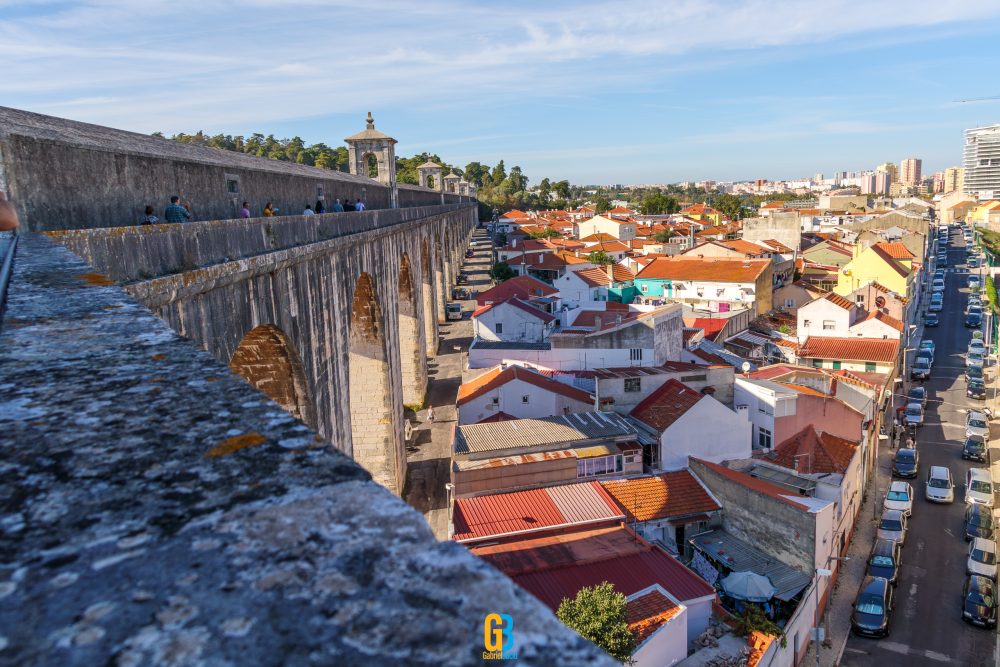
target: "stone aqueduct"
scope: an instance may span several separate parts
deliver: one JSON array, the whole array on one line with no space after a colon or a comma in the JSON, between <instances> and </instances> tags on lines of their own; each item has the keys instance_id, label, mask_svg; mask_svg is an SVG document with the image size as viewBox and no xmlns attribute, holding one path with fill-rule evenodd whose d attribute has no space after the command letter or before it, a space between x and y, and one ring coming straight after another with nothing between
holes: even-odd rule
<instances>
[{"instance_id":1,"label":"stone aqueduct","mask_svg":"<svg viewBox=\"0 0 1000 667\"><path fill-rule=\"evenodd\" d=\"M436 353L448 286L454 283L463 250L476 223L476 208L467 204L351 213L356 232L338 226L338 215L278 218L263 220L201 222L154 228L111 228L50 232L53 237L115 280L182 335L195 340L280 405L355 458L383 485L400 494L405 480L404 406L422 404L427 384L427 358ZM235 249L241 259L228 259Z\"/></svg>"}]
</instances>

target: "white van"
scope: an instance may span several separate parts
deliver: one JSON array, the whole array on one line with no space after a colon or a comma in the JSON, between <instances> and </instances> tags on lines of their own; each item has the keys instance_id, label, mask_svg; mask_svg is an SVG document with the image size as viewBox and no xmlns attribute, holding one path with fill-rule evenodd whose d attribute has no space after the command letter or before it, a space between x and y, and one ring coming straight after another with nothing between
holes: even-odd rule
<instances>
[{"instance_id":1,"label":"white van","mask_svg":"<svg viewBox=\"0 0 1000 667\"><path fill-rule=\"evenodd\" d=\"M970 468L967 474L966 480L965 501L968 504L981 504L990 507L994 506L994 491L990 474L988 470L980 468Z\"/></svg>"},{"instance_id":2,"label":"white van","mask_svg":"<svg viewBox=\"0 0 1000 667\"><path fill-rule=\"evenodd\" d=\"M951 473L949 468L942 466L931 466L928 471L925 488L925 497L928 501L942 503L950 503L954 501L954 485Z\"/></svg>"}]
</instances>

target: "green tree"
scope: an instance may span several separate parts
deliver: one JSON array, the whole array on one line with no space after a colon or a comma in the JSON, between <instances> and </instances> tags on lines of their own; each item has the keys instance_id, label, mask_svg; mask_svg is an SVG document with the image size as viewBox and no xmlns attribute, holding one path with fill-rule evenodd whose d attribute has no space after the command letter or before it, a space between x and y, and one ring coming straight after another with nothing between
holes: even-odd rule
<instances>
[{"instance_id":1,"label":"green tree","mask_svg":"<svg viewBox=\"0 0 1000 667\"><path fill-rule=\"evenodd\" d=\"M655 192L646 195L642 200L639 207L641 213L647 215L658 215L673 214L680 210L679 203L675 197Z\"/></svg>"},{"instance_id":2,"label":"green tree","mask_svg":"<svg viewBox=\"0 0 1000 667\"><path fill-rule=\"evenodd\" d=\"M743 614L737 617L738 623L736 631L743 636L749 636L751 632L756 631L779 638L781 647L786 648L786 638L783 630L774 623L768 619L763 610L759 607L753 604L747 604Z\"/></svg>"},{"instance_id":3,"label":"green tree","mask_svg":"<svg viewBox=\"0 0 1000 667\"><path fill-rule=\"evenodd\" d=\"M629 628L626 613L627 596L615 590L612 584L605 582L593 587L584 587L579 591L574 599L564 598L559 605L556 615L562 622L621 662L631 664L631 657L636 647L636 638Z\"/></svg>"},{"instance_id":4,"label":"green tree","mask_svg":"<svg viewBox=\"0 0 1000 667\"><path fill-rule=\"evenodd\" d=\"M567 180L561 180L552 185L553 189L561 199L570 199L571 195L571 186Z\"/></svg>"},{"instance_id":5,"label":"green tree","mask_svg":"<svg viewBox=\"0 0 1000 667\"><path fill-rule=\"evenodd\" d=\"M602 250L593 252L587 255L588 261L592 263L600 266L614 264L615 260L613 256Z\"/></svg>"},{"instance_id":6,"label":"green tree","mask_svg":"<svg viewBox=\"0 0 1000 667\"><path fill-rule=\"evenodd\" d=\"M737 220L743 217L742 202L740 198L728 193L724 193L716 198L713 203L713 207L717 209L732 220Z\"/></svg>"},{"instance_id":7,"label":"green tree","mask_svg":"<svg viewBox=\"0 0 1000 667\"><path fill-rule=\"evenodd\" d=\"M595 200L595 204L594 206L595 210L598 214L602 214L610 210L611 206L610 202L608 198L604 196L598 196Z\"/></svg>"},{"instance_id":8,"label":"green tree","mask_svg":"<svg viewBox=\"0 0 1000 667\"><path fill-rule=\"evenodd\" d=\"M515 273L506 262L498 261L493 266L490 271L490 275L496 282L502 282L511 278L515 277Z\"/></svg>"},{"instance_id":9,"label":"green tree","mask_svg":"<svg viewBox=\"0 0 1000 667\"><path fill-rule=\"evenodd\" d=\"M488 176L490 170L489 167L484 165L477 161L467 164L464 171L466 179L467 180L481 188L484 184L484 177Z\"/></svg>"},{"instance_id":10,"label":"green tree","mask_svg":"<svg viewBox=\"0 0 1000 667\"><path fill-rule=\"evenodd\" d=\"M652 236L653 240L659 243L668 243L674 237L676 233L673 229L667 228L657 232Z\"/></svg>"},{"instance_id":11,"label":"green tree","mask_svg":"<svg viewBox=\"0 0 1000 667\"><path fill-rule=\"evenodd\" d=\"M559 237L562 235L558 231L550 227L546 227L538 231L532 232L529 234L531 238L540 239Z\"/></svg>"},{"instance_id":12,"label":"green tree","mask_svg":"<svg viewBox=\"0 0 1000 667\"><path fill-rule=\"evenodd\" d=\"M500 160L498 164L492 169L490 180L493 185L498 186L507 178L507 175L503 160Z\"/></svg>"}]
</instances>

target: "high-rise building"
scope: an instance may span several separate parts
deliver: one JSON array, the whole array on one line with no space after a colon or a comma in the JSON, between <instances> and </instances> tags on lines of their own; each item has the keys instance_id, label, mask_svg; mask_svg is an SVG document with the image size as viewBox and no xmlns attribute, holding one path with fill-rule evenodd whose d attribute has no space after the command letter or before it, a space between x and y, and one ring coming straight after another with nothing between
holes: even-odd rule
<instances>
[{"instance_id":1,"label":"high-rise building","mask_svg":"<svg viewBox=\"0 0 1000 667\"><path fill-rule=\"evenodd\" d=\"M964 183L964 169L961 167L949 167L944 170L944 187L943 192L947 193L955 191L962 191Z\"/></svg>"},{"instance_id":2,"label":"high-rise building","mask_svg":"<svg viewBox=\"0 0 1000 667\"><path fill-rule=\"evenodd\" d=\"M965 130L964 163L964 182L963 191L967 194L976 196L981 200L1000 198L1000 124L973 128Z\"/></svg>"},{"instance_id":3,"label":"high-rise building","mask_svg":"<svg viewBox=\"0 0 1000 667\"><path fill-rule=\"evenodd\" d=\"M890 172L880 170L875 173L875 184L873 192L879 194L889 194L891 191L891 187L896 181Z\"/></svg>"},{"instance_id":4,"label":"high-rise building","mask_svg":"<svg viewBox=\"0 0 1000 667\"><path fill-rule=\"evenodd\" d=\"M900 165L899 180L903 185L912 186L918 186L921 182L921 172L922 160L915 158L907 158L902 160Z\"/></svg>"},{"instance_id":5,"label":"high-rise building","mask_svg":"<svg viewBox=\"0 0 1000 667\"><path fill-rule=\"evenodd\" d=\"M945 175L944 171L938 171L933 174L931 191L936 194L945 192Z\"/></svg>"},{"instance_id":6,"label":"high-rise building","mask_svg":"<svg viewBox=\"0 0 1000 667\"><path fill-rule=\"evenodd\" d=\"M860 194L871 194L875 193L876 181L876 177L875 173L866 173L859 177Z\"/></svg>"},{"instance_id":7,"label":"high-rise building","mask_svg":"<svg viewBox=\"0 0 1000 667\"><path fill-rule=\"evenodd\" d=\"M878 165L876 168L876 173L883 173L888 174L889 178L888 183L890 185L898 180L898 171L897 167L894 163L889 162ZM886 187L886 192L888 192L888 184Z\"/></svg>"}]
</instances>

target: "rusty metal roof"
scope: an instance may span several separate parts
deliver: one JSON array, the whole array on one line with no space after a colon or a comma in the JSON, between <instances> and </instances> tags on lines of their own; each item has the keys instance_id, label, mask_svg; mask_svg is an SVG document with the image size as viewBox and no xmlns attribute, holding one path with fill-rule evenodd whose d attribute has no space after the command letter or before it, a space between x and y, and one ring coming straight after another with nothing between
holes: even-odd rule
<instances>
[{"instance_id":1,"label":"rusty metal roof","mask_svg":"<svg viewBox=\"0 0 1000 667\"><path fill-rule=\"evenodd\" d=\"M454 449L456 454L497 451L544 446L550 444L565 448L565 444L599 439L635 439L637 430L621 416L612 412L584 412L561 416L536 419L521 419L492 423L483 423L460 426L456 429Z\"/></svg>"}]
</instances>

